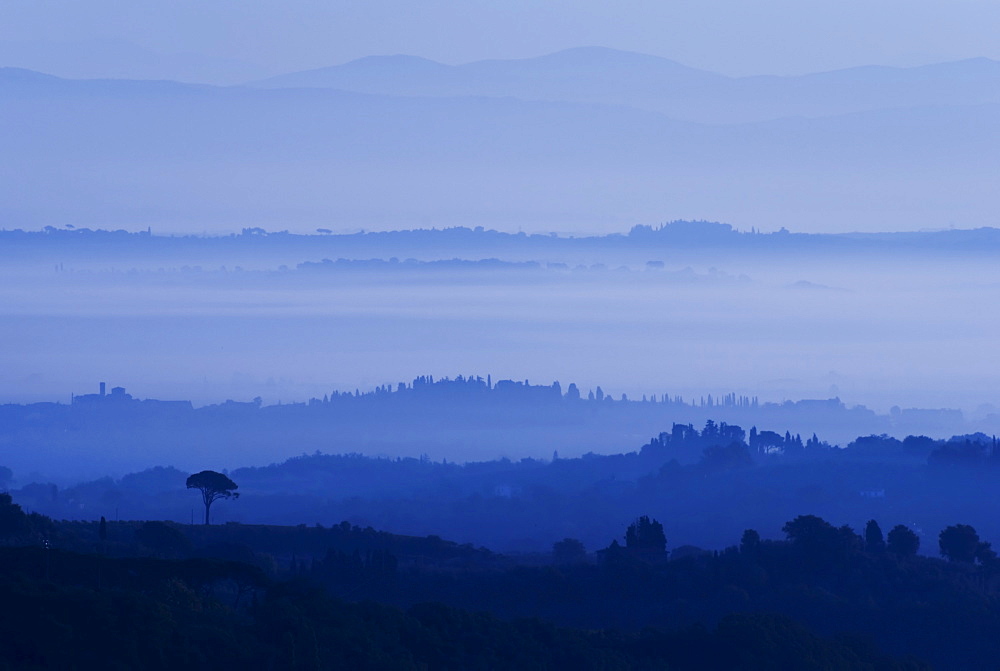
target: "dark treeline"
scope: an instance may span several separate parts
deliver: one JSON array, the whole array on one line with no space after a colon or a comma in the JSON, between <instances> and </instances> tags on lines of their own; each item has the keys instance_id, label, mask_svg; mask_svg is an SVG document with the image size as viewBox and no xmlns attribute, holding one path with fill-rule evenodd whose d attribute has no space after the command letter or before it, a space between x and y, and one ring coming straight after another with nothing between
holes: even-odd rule
<instances>
[{"instance_id":1,"label":"dark treeline","mask_svg":"<svg viewBox=\"0 0 1000 671\"><path fill-rule=\"evenodd\" d=\"M343 524L330 527L185 526L159 522L60 522L25 514L5 496L0 502L0 590L6 606L0 624L4 668L208 668L224 660L251 668L677 668L743 668L924 669L921 656L943 669L982 669L995 654L994 554L976 537L978 551L970 558L956 549L968 546L964 525L953 526L941 533L941 548L955 549L948 562L914 556L915 547L892 536L883 543L870 522L864 540L847 527L835 528L816 516L801 516L785 524L786 541L761 541L755 531L744 532L740 545L713 554L683 548L682 556L668 561L667 541L658 522L642 516L596 557L567 552L564 540L547 560L525 563L435 538L407 538ZM936 645L938 636L948 636L949 646Z\"/></svg>"},{"instance_id":2,"label":"dark treeline","mask_svg":"<svg viewBox=\"0 0 1000 671\"><path fill-rule=\"evenodd\" d=\"M563 237L547 234L508 233L477 227L473 229L462 227L335 234L320 228L316 234L297 234L286 231L270 232L260 228L244 228L240 234L209 236L181 235L155 235L150 230L136 232L46 227L42 231L0 230L0 241L10 254L59 249L113 256L118 253L140 251L144 256L208 251L297 252L313 256L317 253L394 253L427 250L455 253L486 248L502 251L581 251L647 248L651 245L680 248L722 248L760 252L771 249L831 253L878 251L891 247L896 250L939 252L943 249L980 253L995 253L1000 246L1000 229L989 228L927 232L808 234L790 232L784 229L774 233L735 230L730 224L702 221L675 221L656 226L636 225L628 233L593 236Z\"/></svg>"},{"instance_id":3,"label":"dark treeline","mask_svg":"<svg viewBox=\"0 0 1000 671\"><path fill-rule=\"evenodd\" d=\"M732 613L778 613L792 617L825 636L852 631L896 654L915 654L942 669L990 669L1000 650L990 631L1000 624L1000 604L997 600L1000 570L995 553L970 525L954 524L941 530L933 545L947 560L918 557L919 538L905 525L895 525L885 536L876 520L869 520L862 535L846 525L837 527L814 515L801 515L783 525L784 541L762 541L755 530L745 530L739 544L714 553L683 545L668 553L669 543L658 522L642 516L626 530L622 544L616 539L593 558L571 551L572 538L554 545L551 565L517 566L502 570L468 565L460 570L385 570L385 561L370 562L335 551L297 570L338 595L370 598L405 605L433 598L459 608L484 609L504 617L539 617L566 626L634 631L649 627L672 629L724 621Z\"/></svg>"}]
</instances>

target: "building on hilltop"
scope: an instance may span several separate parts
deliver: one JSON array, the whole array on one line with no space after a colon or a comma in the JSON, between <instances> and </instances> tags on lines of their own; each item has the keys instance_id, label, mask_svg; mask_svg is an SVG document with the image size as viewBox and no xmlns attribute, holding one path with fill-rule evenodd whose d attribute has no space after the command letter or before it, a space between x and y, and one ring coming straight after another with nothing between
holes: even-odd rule
<instances>
[{"instance_id":1,"label":"building on hilltop","mask_svg":"<svg viewBox=\"0 0 1000 671\"><path fill-rule=\"evenodd\" d=\"M99 393L79 395L72 395L71 402L72 405L82 405L112 402L125 402L134 400L132 396L126 392L125 387L113 387L110 394L107 394L105 382L101 382L99 386Z\"/></svg>"}]
</instances>

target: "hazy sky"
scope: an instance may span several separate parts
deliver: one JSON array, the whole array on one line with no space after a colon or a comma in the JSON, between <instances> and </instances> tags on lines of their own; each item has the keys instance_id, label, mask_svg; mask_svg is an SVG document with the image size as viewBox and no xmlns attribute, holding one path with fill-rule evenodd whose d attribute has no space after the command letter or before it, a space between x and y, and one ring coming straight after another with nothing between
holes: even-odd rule
<instances>
[{"instance_id":1,"label":"hazy sky","mask_svg":"<svg viewBox=\"0 0 1000 671\"><path fill-rule=\"evenodd\" d=\"M126 3L107 0L1 0L0 42L64 42L121 39L160 53L191 52L252 63L272 73L330 65L372 54L408 53L454 64L478 59L527 57L575 46L598 45L653 54L728 74L790 74L867 64L910 65L981 56L1000 59L1000 4L994 0L757 0L624 0L614 3L591 0L353 0L292 0L280 3L251 0L131 0Z\"/></svg>"}]
</instances>

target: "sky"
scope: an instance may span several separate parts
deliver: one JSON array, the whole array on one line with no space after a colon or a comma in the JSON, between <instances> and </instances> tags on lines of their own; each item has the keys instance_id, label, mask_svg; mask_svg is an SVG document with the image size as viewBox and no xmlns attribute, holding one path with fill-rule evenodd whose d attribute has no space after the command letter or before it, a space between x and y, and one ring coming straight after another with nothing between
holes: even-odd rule
<instances>
[{"instance_id":1,"label":"sky","mask_svg":"<svg viewBox=\"0 0 1000 671\"><path fill-rule=\"evenodd\" d=\"M263 76L336 64L369 55L404 53L454 64L483 59L531 57L571 47L596 45L648 53L728 75L798 74L871 64L907 66L975 57L1000 58L1000 4L992 0L837 0L764 0L750 3L745 0L624 0L614 3L591 0L428 0L421 2L394 0L292 0L280 3L245 0L153 1L3 0L0 4L0 42L44 49L51 58L74 59L73 43L119 39L160 54L196 53L209 58L241 62Z\"/></svg>"}]
</instances>

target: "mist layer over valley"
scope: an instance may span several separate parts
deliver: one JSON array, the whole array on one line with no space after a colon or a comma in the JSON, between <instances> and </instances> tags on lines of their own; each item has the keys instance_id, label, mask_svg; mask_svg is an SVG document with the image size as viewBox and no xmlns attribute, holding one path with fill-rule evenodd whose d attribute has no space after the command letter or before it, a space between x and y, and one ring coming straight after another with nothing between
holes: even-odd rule
<instances>
[{"instance_id":1,"label":"mist layer over valley","mask_svg":"<svg viewBox=\"0 0 1000 671\"><path fill-rule=\"evenodd\" d=\"M613 397L671 394L690 398L735 393L773 401L836 397L886 413L891 407L956 408L983 419L995 397L989 360L996 317L980 308L996 300L995 238L963 234L929 234L893 241L814 236L738 234L718 225L676 224L657 232L640 229L625 237L582 239L523 238L471 231L418 235L308 237L254 234L218 239L176 239L64 231L26 237L5 233L4 400L68 400L68 394L90 392L101 379L123 385L140 398L185 399L200 404L261 396L267 404L308 400L338 390L369 389L425 375L479 374L548 384L575 382L585 393L600 384ZM700 246L676 237L686 227L710 242ZM383 245L388 258L372 259L372 245ZM96 251L85 241L107 237Z\"/></svg>"}]
</instances>

